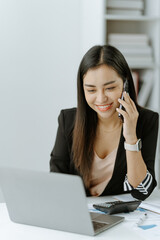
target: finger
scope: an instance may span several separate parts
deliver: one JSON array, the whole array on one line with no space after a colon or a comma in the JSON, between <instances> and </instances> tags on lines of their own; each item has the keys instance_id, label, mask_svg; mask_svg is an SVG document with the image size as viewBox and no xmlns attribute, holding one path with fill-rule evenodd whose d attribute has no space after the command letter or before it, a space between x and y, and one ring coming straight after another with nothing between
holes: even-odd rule
<instances>
[{"instance_id":1,"label":"finger","mask_svg":"<svg viewBox=\"0 0 160 240\"><path fill-rule=\"evenodd\" d=\"M123 104L121 105L125 108L126 112L130 113L128 114L133 114L134 110L131 104L130 105L130 101L129 103L121 99L118 99L118 102L121 104Z\"/></svg>"},{"instance_id":2,"label":"finger","mask_svg":"<svg viewBox=\"0 0 160 240\"><path fill-rule=\"evenodd\" d=\"M125 101L131 104L134 110L137 110L136 106L133 100L132 100L127 92L124 92L124 97Z\"/></svg>"},{"instance_id":3,"label":"finger","mask_svg":"<svg viewBox=\"0 0 160 240\"><path fill-rule=\"evenodd\" d=\"M126 111L119 108L116 108L116 111L122 115L124 119L127 119L128 117L128 113Z\"/></svg>"},{"instance_id":4,"label":"finger","mask_svg":"<svg viewBox=\"0 0 160 240\"><path fill-rule=\"evenodd\" d=\"M123 106L125 109L126 110L120 109L118 107L117 112L121 113L124 119L124 122L131 121L135 122L136 121L137 123L138 115L139 115L137 109L136 110L132 109L134 108L130 106L132 105L127 103L123 100L119 99L119 101Z\"/></svg>"},{"instance_id":5,"label":"finger","mask_svg":"<svg viewBox=\"0 0 160 240\"><path fill-rule=\"evenodd\" d=\"M127 110L129 114L136 114L137 116L138 112L136 106L134 102L130 97L128 93L125 92L124 94L124 98L125 102L127 102L130 107L131 108L126 108L126 112Z\"/></svg>"}]
</instances>

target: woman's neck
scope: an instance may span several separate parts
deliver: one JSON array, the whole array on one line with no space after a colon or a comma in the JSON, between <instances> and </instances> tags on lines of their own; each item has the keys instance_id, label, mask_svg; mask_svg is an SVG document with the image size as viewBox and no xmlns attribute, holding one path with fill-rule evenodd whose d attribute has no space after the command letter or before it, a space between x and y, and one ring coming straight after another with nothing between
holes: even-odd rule
<instances>
[{"instance_id":1,"label":"woman's neck","mask_svg":"<svg viewBox=\"0 0 160 240\"><path fill-rule=\"evenodd\" d=\"M111 132L121 127L122 126L122 122L121 121L118 117L117 114L113 117L112 115L112 117L107 119L99 118L98 121L98 127L99 129L103 129L103 131L107 132Z\"/></svg>"}]
</instances>

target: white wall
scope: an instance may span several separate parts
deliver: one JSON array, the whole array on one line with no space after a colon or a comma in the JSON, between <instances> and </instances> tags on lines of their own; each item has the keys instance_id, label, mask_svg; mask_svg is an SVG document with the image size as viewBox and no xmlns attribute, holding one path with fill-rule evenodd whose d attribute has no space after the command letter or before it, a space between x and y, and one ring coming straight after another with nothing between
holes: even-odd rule
<instances>
[{"instance_id":1,"label":"white wall","mask_svg":"<svg viewBox=\"0 0 160 240\"><path fill-rule=\"evenodd\" d=\"M28 168L49 170L49 155L54 143L57 126L57 117L61 108L76 106L76 75L78 66L80 59L80 33L79 29L80 23L79 0L4 0L0 0L0 84L0 109L1 113L0 136L0 166L15 166Z\"/></svg>"},{"instance_id":2,"label":"white wall","mask_svg":"<svg viewBox=\"0 0 160 240\"><path fill-rule=\"evenodd\" d=\"M81 0L81 47L81 55L84 55L86 51L94 45L103 44L105 44L105 37L106 39L105 32L105 20L104 16L105 10L105 4L106 0Z\"/></svg>"},{"instance_id":3,"label":"white wall","mask_svg":"<svg viewBox=\"0 0 160 240\"><path fill-rule=\"evenodd\" d=\"M57 118L59 113L62 108L68 108L76 106L76 77L79 64L83 54L92 45L102 43L101 39L103 34L103 29L99 27L100 22L94 17L94 14L100 6L97 17L101 14L103 0L18 0L0 0L0 166L8 166L39 170L49 171L49 165L50 153L54 144L57 128Z\"/></svg>"}]
</instances>

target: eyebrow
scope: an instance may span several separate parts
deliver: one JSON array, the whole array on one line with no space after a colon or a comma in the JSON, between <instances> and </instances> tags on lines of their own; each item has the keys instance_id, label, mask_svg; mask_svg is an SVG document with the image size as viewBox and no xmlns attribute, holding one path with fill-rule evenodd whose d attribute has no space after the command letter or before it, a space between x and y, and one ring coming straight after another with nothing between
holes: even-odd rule
<instances>
[{"instance_id":1,"label":"eyebrow","mask_svg":"<svg viewBox=\"0 0 160 240\"><path fill-rule=\"evenodd\" d=\"M102 85L104 86L117 82L115 81L109 81L111 82L106 82L106 83ZM95 85L87 84L83 84L87 87L97 87Z\"/></svg>"}]
</instances>

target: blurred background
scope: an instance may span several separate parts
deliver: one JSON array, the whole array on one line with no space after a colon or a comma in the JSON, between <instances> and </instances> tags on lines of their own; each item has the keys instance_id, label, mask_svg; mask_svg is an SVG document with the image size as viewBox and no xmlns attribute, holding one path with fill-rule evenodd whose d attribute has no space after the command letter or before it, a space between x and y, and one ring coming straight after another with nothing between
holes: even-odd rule
<instances>
[{"instance_id":1,"label":"blurred background","mask_svg":"<svg viewBox=\"0 0 160 240\"><path fill-rule=\"evenodd\" d=\"M140 104L151 109L159 112L160 108L159 94L160 88L159 84L160 58L159 54L160 42L160 13L159 0L154 0L154 7L151 0L138 0L139 4L135 5L133 0L125 0L129 2L127 9L122 3L122 0L115 1L103 0L0 0L0 118L0 167L7 166L46 171L49 171L49 167L50 153L54 144L58 124L57 119L61 109L66 108L75 107L77 103L76 84L76 78L79 64L85 52L94 45L109 43L119 48L125 56L133 73L138 100ZM156 175L159 183L159 142L158 145L156 163ZM133 44L128 46L125 41L130 44L134 38ZM3 197L0 191L0 200ZM118 6L116 2L120 2Z\"/></svg>"}]
</instances>

